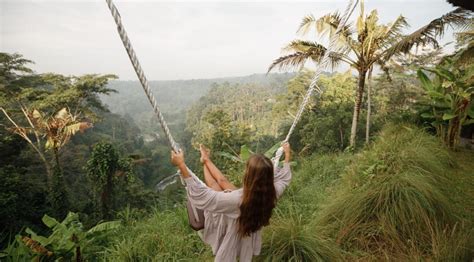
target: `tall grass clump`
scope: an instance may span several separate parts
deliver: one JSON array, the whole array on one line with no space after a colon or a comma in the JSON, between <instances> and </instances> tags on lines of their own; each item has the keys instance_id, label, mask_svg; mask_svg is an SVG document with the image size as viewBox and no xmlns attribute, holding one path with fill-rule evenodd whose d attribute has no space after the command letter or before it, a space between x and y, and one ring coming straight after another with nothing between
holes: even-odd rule
<instances>
[{"instance_id":1,"label":"tall grass clump","mask_svg":"<svg viewBox=\"0 0 474 262\"><path fill-rule=\"evenodd\" d=\"M257 257L257 261L337 261L341 259L340 251L333 241L319 236L313 230L305 220L302 215L292 214L278 212L272 221L272 225L264 229L264 238L261 255Z\"/></svg>"},{"instance_id":2,"label":"tall grass clump","mask_svg":"<svg viewBox=\"0 0 474 262\"><path fill-rule=\"evenodd\" d=\"M444 259L453 255L443 247L450 246L450 241L461 243L463 239L453 240L454 237L466 238L455 232L459 220L448 196L450 184L449 170L454 168L455 164L447 149L434 137L415 127L400 125L394 125L385 127L377 139L370 147L354 157L353 163L348 168L326 204L316 216L315 225L326 234L333 237L343 250L377 260L384 258L413 259L414 257L423 258ZM455 257L460 258L467 254L460 246ZM451 234L452 238L446 237Z\"/></svg>"}]
</instances>

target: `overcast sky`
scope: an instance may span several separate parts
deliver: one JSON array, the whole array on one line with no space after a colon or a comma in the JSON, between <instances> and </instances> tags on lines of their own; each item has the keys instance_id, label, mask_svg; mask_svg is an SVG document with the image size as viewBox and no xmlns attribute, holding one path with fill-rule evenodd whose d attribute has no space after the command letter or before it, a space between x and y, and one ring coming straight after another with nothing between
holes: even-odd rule
<instances>
[{"instance_id":1,"label":"overcast sky","mask_svg":"<svg viewBox=\"0 0 474 262\"><path fill-rule=\"evenodd\" d=\"M317 17L333 11L343 9L348 1L292 1L285 2L263 1L253 2L219 1L208 2L194 1L177 2L163 1L130 1L116 1L126 29L145 72L150 80L209 78L246 75L256 73L264 73L271 62L281 54L281 48L290 41L298 37L296 31L304 15L312 14ZM17 52L36 62L33 68L37 73L50 72L78 75L88 73L115 73L123 80L137 79L117 33L115 25L104 0L86 1L73 1L69 0L53 1L0 0L0 52ZM377 9L382 22L390 22L402 13L407 18L412 31L454 8L444 0L366 0L366 10Z\"/></svg>"}]
</instances>

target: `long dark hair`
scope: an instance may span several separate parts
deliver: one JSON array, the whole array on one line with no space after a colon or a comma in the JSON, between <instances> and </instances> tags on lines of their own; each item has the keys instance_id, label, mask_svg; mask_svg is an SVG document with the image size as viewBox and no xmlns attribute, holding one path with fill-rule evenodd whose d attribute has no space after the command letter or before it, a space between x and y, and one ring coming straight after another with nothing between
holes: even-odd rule
<instances>
[{"instance_id":1,"label":"long dark hair","mask_svg":"<svg viewBox=\"0 0 474 262\"><path fill-rule=\"evenodd\" d=\"M274 186L274 172L271 160L263 155L256 154L251 156L247 162L246 171L243 181L243 198L240 207L240 216L238 220L238 232L241 237L249 236L252 233L257 231L264 226L268 225L272 212L272 211L276 204L276 192Z\"/></svg>"}]
</instances>

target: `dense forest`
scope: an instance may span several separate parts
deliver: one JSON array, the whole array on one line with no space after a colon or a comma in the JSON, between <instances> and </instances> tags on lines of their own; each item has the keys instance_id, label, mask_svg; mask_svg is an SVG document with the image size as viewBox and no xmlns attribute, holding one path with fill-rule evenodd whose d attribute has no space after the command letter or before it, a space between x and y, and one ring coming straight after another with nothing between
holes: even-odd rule
<instances>
[{"instance_id":1,"label":"dense forest","mask_svg":"<svg viewBox=\"0 0 474 262\"><path fill-rule=\"evenodd\" d=\"M472 12L458 9L409 34L401 34L408 24L402 16L388 24L380 24L376 10L367 13L361 8L356 22L342 34L343 53L331 55L332 63L348 63L351 69L345 72L325 72L317 82L323 91L312 96L290 140L295 157L293 181L274 211L270 226L264 228L262 253L256 261L365 261L392 260L469 261L474 258L474 41ZM188 225L185 204L185 193L169 160L170 149L138 81L119 81L116 76L92 74L77 76L35 73L31 68L33 61L16 53L0 53L0 260L17 261L37 259L43 261L126 261L209 260L213 254ZM284 48L288 53L270 63L269 73L238 77L150 82L153 91L175 137L185 151L189 168L201 174L197 146L201 142L210 148L214 160L236 185L240 185L246 160L252 152L272 154L285 137L314 75L314 71L303 67L307 61L319 62L327 48L318 42L340 22L336 13L321 17L305 16L300 28L303 33L317 31L316 42L297 39ZM449 24L456 29L456 44L453 52L447 53L437 42ZM300 69L293 73L274 73L278 69Z\"/></svg>"}]
</instances>

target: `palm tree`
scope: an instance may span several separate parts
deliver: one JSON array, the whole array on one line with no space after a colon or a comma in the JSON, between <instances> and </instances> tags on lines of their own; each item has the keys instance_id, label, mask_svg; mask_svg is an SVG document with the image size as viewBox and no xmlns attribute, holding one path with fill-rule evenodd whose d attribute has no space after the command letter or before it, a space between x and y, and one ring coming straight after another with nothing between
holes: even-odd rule
<instances>
[{"instance_id":1,"label":"palm tree","mask_svg":"<svg viewBox=\"0 0 474 262\"><path fill-rule=\"evenodd\" d=\"M431 44L438 48L436 37L444 33L444 28L449 24L459 26L465 26L468 22L470 11L459 8L439 18L432 21L427 25L408 35L403 35L402 30L408 26L406 19L401 15L391 23L385 24L378 24L378 11L372 10L367 16L364 11L364 1L360 2L360 13L355 24L346 24L340 34L339 41L343 48L339 51L329 54L333 68L343 61L358 72L358 82L351 129L350 146L355 148L357 126L364 92L367 73L377 64L384 70L386 62L393 56L402 53L407 53L415 46L420 46ZM301 69L308 60L319 62L322 58L327 49L324 45L315 42L300 40L294 40L283 49L290 54L277 58L269 67L268 72L276 68L283 69L296 67ZM337 12L325 15L317 19L311 15L304 17L297 32L306 35L312 28L321 36L334 34L341 21L341 16Z\"/></svg>"}]
</instances>

